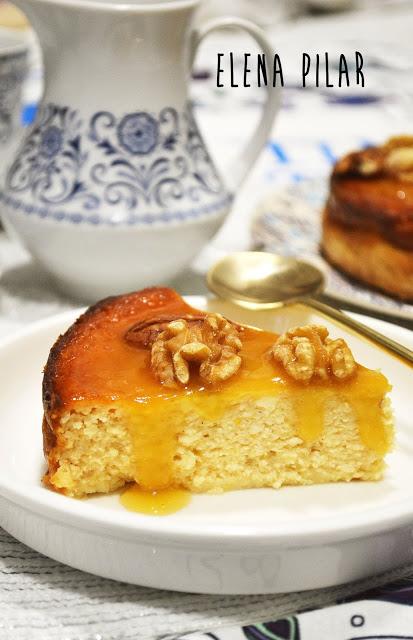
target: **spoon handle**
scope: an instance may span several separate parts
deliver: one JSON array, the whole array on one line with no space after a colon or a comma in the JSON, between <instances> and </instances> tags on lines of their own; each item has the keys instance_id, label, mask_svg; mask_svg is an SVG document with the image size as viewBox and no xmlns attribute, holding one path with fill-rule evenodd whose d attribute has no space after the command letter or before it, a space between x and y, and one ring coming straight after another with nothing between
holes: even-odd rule
<instances>
[{"instance_id":1,"label":"spoon handle","mask_svg":"<svg viewBox=\"0 0 413 640\"><path fill-rule=\"evenodd\" d=\"M358 313L390 322L404 327L413 331L413 316L408 318L407 314L400 315L402 314L395 313L390 310L367 306L348 299L341 299L329 293L324 292L317 295L317 300L335 308Z\"/></svg>"},{"instance_id":2,"label":"spoon handle","mask_svg":"<svg viewBox=\"0 0 413 640\"><path fill-rule=\"evenodd\" d=\"M377 331L353 319L342 312L312 298L306 298L302 301L312 308L340 323L350 329L357 334L360 334L406 361L411 365L413 364L413 351L407 348Z\"/></svg>"}]
</instances>

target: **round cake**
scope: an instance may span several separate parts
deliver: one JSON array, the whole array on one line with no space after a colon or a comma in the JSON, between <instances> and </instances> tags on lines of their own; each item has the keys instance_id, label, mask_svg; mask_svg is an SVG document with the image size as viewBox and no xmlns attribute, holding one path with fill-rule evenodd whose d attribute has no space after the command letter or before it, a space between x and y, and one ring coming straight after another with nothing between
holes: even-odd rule
<instances>
[{"instance_id":1,"label":"round cake","mask_svg":"<svg viewBox=\"0 0 413 640\"><path fill-rule=\"evenodd\" d=\"M390 139L382 147L373 147L348 154L338 161L334 168L331 178L329 195L323 216L322 251L329 262L347 274L394 297L407 301L413 301L413 137L404 136Z\"/></svg>"}]
</instances>

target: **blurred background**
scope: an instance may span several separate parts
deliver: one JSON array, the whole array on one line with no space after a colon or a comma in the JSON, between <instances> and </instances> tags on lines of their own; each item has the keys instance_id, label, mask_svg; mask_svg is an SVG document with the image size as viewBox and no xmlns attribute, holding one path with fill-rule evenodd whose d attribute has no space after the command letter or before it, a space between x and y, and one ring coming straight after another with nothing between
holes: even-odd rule
<instances>
[{"instance_id":1,"label":"blurred background","mask_svg":"<svg viewBox=\"0 0 413 640\"><path fill-rule=\"evenodd\" d=\"M210 262L230 251L254 247L276 248L282 246L294 254L311 253L318 245L318 226L309 219L305 223L303 211L322 202L332 165L338 156L349 150L382 142L390 135L413 132L412 118L413 106L413 3L407 0L205 0L199 9L197 20L224 14L243 16L259 24L265 29L282 61L285 85L282 96L282 106L269 140L254 169L237 194L232 212L218 235L197 260L190 271L176 285L188 294L204 292L203 275ZM245 34L232 30L211 34L202 44L195 62L191 88L191 94L199 124L211 153L224 176L230 170L232 157L236 155L253 130L260 113L266 90L257 86L233 88L216 86L217 52L235 52L235 70L242 70L243 53L259 51L254 42ZM0 264L4 274L0 281L0 323L14 323L36 318L63 308L69 303L48 287L41 274L28 267L28 259L22 249L0 236ZM363 53L366 87L301 88L301 56L303 51L313 54L329 52L332 76L336 72L340 53L345 53L352 61L355 49ZM0 30L24 33L29 46L28 71L22 93L21 124L25 128L33 119L42 90L41 56L35 38L24 16L9 2L1 1L0 6ZM0 164L3 171L13 150L0 146ZM23 131L16 129L12 144L17 145ZM338 282L339 286L346 288L347 283Z\"/></svg>"},{"instance_id":2,"label":"blurred background","mask_svg":"<svg viewBox=\"0 0 413 640\"><path fill-rule=\"evenodd\" d=\"M390 134L413 131L411 116L413 104L413 45L411 34L413 23L413 3L408 0L204 0L198 12L198 20L219 15L231 14L248 18L265 28L282 60L285 85L282 98L282 109L274 125L273 136L248 182L283 183L326 174L336 156L353 147L382 141ZM207 143L223 172L253 129L265 96L265 89L254 86L254 73L250 74L252 79L250 88L244 88L216 87L217 52L235 52L235 68L241 76L244 52L259 52L256 45L246 34L234 31L212 33L203 43L195 63L191 94ZM366 87L301 88L301 55L304 50L311 54L329 52L332 79L341 52L353 60L355 50L360 50L364 58ZM29 45L29 71L23 90L22 124L27 126L33 119L42 89L41 55L25 16L9 2L0 0L0 28L25 32ZM256 191L245 184L244 197L247 192L254 202ZM242 210L248 208L243 199Z\"/></svg>"},{"instance_id":3,"label":"blurred background","mask_svg":"<svg viewBox=\"0 0 413 640\"><path fill-rule=\"evenodd\" d=\"M212 0L204 5L203 12L211 14L231 10L258 22L265 27L283 63L285 85L282 97L282 108L274 125L272 137L238 199L233 215L247 220L258 201L262 201L263 192L274 192L274 187L313 179L321 180L327 177L336 158L348 150L382 142L390 135L413 132L413 42L411 36L413 21L413 3L408 1L380 0L297 0L283 2L279 0ZM242 65L242 52L257 50L249 39L238 33L227 34L208 38L203 45L196 66L203 73L193 84L193 97L197 106L200 121L206 133L220 131L219 135L207 137L220 165L224 167L231 150L236 151L253 128L265 90L254 88L217 88L213 66L217 51L239 51L238 66ZM337 69L339 54L344 52L350 60L356 49L363 53L366 87L301 88L301 55L303 51L323 54L328 50L331 64L330 75ZM220 233L225 246L248 242L249 228L240 226L239 235Z\"/></svg>"}]
</instances>

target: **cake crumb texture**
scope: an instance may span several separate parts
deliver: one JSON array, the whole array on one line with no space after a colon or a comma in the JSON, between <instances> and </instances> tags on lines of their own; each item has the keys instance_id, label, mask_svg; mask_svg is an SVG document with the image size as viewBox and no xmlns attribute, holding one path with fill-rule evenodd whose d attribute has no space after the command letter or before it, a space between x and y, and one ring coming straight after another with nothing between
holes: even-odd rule
<instances>
[{"instance_id":1,"label":"cake crumb texture","mask_svg":"<svg viewBox=\"0 0 413 640\"><path fill-rule=\"evenodd\" d=\"M385 466L383 456L365 446L360 438L356 417L349 402L339 396L327 397L324 409L324 427L320 436L311 442L300 437L300 428L292 399L286 395L279 394L272 397L244 398L224 408L218 419L203 412L201 405L188 405L180 412L172 468L172 484L192 491L216 493L233 489L315 484L327 482L381 479ZM135 456L139 456L133 445L133 429L139 429L139 420L131 426L130 415L119 401L108 405L91 403L80 408L68 410L62 414L56 434L57 440L49 455L49 470L44 480L49 486L68 495L79 497L89 494L115 491L131 481L140 479L134 477L137 467ZM392 416L389 400L385 398L381 407L385 436L390 447L393 433Z\"/></svg>"}]
</instances>

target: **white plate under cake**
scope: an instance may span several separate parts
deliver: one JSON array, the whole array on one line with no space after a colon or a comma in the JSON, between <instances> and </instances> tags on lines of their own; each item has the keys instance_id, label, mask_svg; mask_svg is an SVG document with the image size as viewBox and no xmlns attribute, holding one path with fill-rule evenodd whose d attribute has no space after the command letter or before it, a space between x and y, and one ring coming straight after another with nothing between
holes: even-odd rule
<instances>
[{"instance_id":1,"label":"white plate under cake","mask_svg":"<svg viewBox=\"0 0 413 640\"><path fill-rule=\"evenodd\" d=\"M395 415L396 438L392 451L386 455L386 466L379 481L328 482L303 486L289 486L234 490L226 490L221 493L193 493L187 506L162 518L126 510L120 502L120 492L128 491L129 484L117 492L91 494L85 499L76 499L45 487L41 477L48 471L44 461L41 426L43 411L41 395L42 371L57 337L64 334L81 314L80 309L43 320L0 343L0 361L2 400L0 407L0 526L30 547L61 562L104 577L157 588L209 593L270 593L319 588L365 577L413 561L413 549L410 543L413 520L413 481L411 417L411 371L399 361L345 330L326 322L331 339L344 338L356 361L371 370L383 370L393 386L390 394ZM324 323L318 315L301 306L278 311L253 312L214 300L198 297L184 299L193 308L209 313L220 313L234 322L265 329L276 339L293 327ZM366 318L368 324L409 347L413 347L411 333L398 327ZM299 383L287 380L291 388Z\"/></svg>"}]
</instances>

